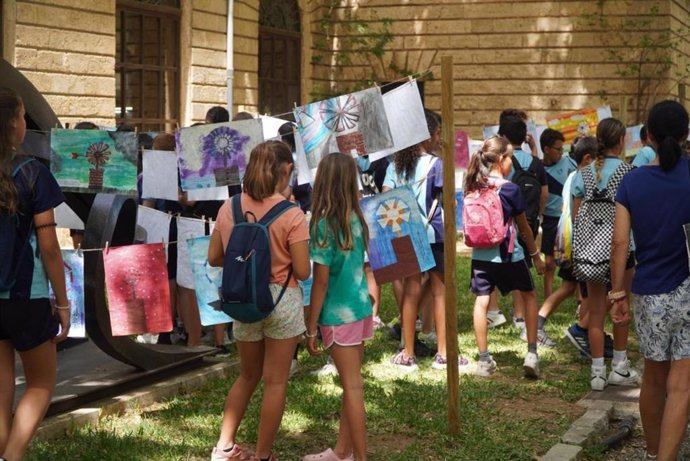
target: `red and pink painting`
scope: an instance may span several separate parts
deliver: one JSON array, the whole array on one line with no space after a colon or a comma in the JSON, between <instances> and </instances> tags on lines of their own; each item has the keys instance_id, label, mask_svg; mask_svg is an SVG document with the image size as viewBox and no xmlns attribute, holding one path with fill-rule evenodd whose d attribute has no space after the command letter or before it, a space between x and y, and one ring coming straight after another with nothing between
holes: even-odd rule
<instances>
[{"instance_id":1,"label":"red and pink painting","mask_svg":"<svg viewBox=\"0 0 690 461\"><path fill-rule=\"evenodd\" d=\"M166 263L165 246L161 243L112 247L103 252L104 267L112 334L114 336L122 336L138 334L167 332L172 330L172 314L170 308L170 296Z\"/></svg>"}]
</instances>

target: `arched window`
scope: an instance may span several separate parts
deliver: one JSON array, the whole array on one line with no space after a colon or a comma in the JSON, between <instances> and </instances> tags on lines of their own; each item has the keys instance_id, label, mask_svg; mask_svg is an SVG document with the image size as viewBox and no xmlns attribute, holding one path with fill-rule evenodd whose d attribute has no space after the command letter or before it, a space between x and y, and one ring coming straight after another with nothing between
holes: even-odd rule
<instances>
[{"instance_id":1,"label":"arched window","mask_svg":"<svg viewBox=\"0 0 690 461\"><path fill-rule=\"evenodd\" d=\"M300 103L300 92L301 78L300 74L301 52L301 32L299 7L296 0L260 0L259 60L259 110L263 113L278 114L289 112L292 108L294 103Z\"/></svg>"}]
</instances>

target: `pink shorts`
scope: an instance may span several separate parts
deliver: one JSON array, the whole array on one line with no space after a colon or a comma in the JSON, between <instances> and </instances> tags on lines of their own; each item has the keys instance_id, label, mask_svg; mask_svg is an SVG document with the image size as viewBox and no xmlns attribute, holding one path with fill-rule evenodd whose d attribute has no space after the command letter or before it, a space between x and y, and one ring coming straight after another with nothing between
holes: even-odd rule
<instances>
[{"instance_id":1,"label":"pink shorts","mask_svg":"<svg viewBox=\"0 0 690 461\"><path fill-rule=\"evenodd\" d=\"M330 348L334 343L343 346L354 346L359 345L364 341L373 338L373 317L370 315L361 320L336 326L320 326L323 344L325 348Z\"/></svg>"}]
</instances>

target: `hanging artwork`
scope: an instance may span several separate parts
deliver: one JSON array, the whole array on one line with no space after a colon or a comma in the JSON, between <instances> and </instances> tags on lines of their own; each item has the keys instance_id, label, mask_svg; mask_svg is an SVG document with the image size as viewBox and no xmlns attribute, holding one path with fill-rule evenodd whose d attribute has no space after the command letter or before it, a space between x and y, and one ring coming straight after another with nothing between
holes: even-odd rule
<instances>
[{"instance_id":1,"label":"hanging artwork","mask_svg":"<svg viewBox=\"0 0 690 461\"><path fill-rule=\"evenodd\" d=\"M384 157L391 155L400 150L420 143L428 139L430 135L417 82L412 80L386 93L382 97L393 142L393 147L372 153L368 156L372 162Z\"/></svg>"},{"instance_id":2,"label":"hanging artwork","mask_svg":"<svg viewBox=\"0 0 690 461\"><path fill-rule=\"evenodd\" d=\"M180 287L194 289L194 279L190 262L189 247L186 242L191 239L194 239L205 235L205 222L199 219L178 217L177 222L177 282Z\"/></svg>"},{"instance_id":3,"label":"hanging artwork","mask_svg":"<svg viewBox=\"0 0 690 461\"><path fill-rule=\"evenodd\" d=\"M625 157L633 157L638 154L644 145L641 136L641 129L643 125L635 125L637 126L628 127L626 128L625 145Z\"/></svg>"},{"instance_id":4,"label":"hanging artwork","mask_svg":"<svg viewBox=\"0 0 690 461\"><path fill-rule=\"evenodd\" d=\"M122 336L135 334L168 332L172 330L172 316L166 262L165 247L163 243L134 245L111 248L103 251L103 258L112 336Z\"/></svg>"},{"instance_id":5,"label":"hanging artwork","mask_svg":"<svg viewBox=\"0 0 690 461\"><path fill-rule=\"evenodd\" d=\"M394 146L380 89L372 88L299 107L293 111L298 127L297 132L302 140L309 168L314 170L323 156L335 151L353 155L365 155Z\"/></svg>"},{"instance_id":6,"label":"hanging artwork","mask_svg":"<svg viewBox=\"0 0 690 461\"><path fill-rule=\"evenodd\" d=\"M200 189L192 189L187 192L187 200L192 201L214 201L225 200L229 198L229 191L227 186L222 186L218 187L212 187Z\"/></svg>"},{"instance_id":7,"label":"hanging artwork","mask_svg":"<svg viewBox=\"0 0 690 461\"><path fill-rule=\"evenodd\" d=\"M61 250L65 275L67 296L71 309L70 320L71 326L67 337L82 338L86 337L85 322L84 293L84 263L82 251L67 249ZM49 297L54 301L55 297L51 285Z\"/></svg>"},{"instance_id":8,"label":"hanging artwork","mask_svg":"<svg viewBox=\"0 0 690 461\"><path fill-rule=\"evenodd\" d=\"M223 269L219 267L213 267L208 264L208 250L211 236L204 236L188 240L187 242L191 267L194 279L194 287L202 325L206 326L225 323L232 322L232 318L228 316L222 311L215 309L215 306L220 306L220 298L219 293L221 286Z\"/></svg>"},{"instance_id":9,"label":"hanging artwork","mask_svg":"<svg viewBox=\"0 0 690 461\"><path fill-rule=\"evenodd\" d=\"M434 267L435 263L425 227L419 211L417 202L410 188L403 187L362 199L362 208L369 231L370 237L368 249L369 260L377 283L381 284L425 271Z\"/></svg>"},{"instance_id":10,"label":"hanging artwork","mask_svg":"<svg viewBox=\"0 0 690 461\"><path fill-rule=\"evenodd\" d=\"M253 119L216 124L210 124L180 129L176 134L176 147L182 190L188 190L240 184L252 149L263 140L261 120Z\"/></svg>"},{"instance_id":11,"label":"hanging artwork","mask_svg":"<svg viewBox=\"0 0 690 461\"><path fill-rule=\"evenodd\" d=\"M574 138L580 135L596 136L596 129L599 121L605 118L611 117L610 107L606 106L598 108L590 108L561 114L547 118L547 127L559 131L564 136L565 140L564 144L569 146L572 142Z\"/></svg>"},{"instance_id":12,"label":"hanging artwork","mask_svg":"<svg viewBox=\"0 0 690 461\"><path fill-rule=\"evenodd\" d=\"M138 144L135 132L112 132L97 130L76 130L54 129L51 132L51 171L64 192L112 192L121 194L136 195L137 191L136 185Z\"/></svg>"},{"instance_id":13,"label":"hanging artwork","mask_svg":"<svg viewBox=\"0 0 690 461\"><path fill-rule=\"evenodd\" d=\"M137 225L144 229L146 232L146 237L144 241L147 243L156 243L161 242L168 243L169 239L171 216L170 214L159 211L155 209L139 205L137 213Z\"/></svg>"},{"instance_id":14,"label":"hanging artwork","mask_svg":"<svg viewBox=\"0 0 690 461\"><path fill-rule=\"evenodd\" d=\"M174 152L164 151L145 150L142 154L142 165L143 169L142 188L142 199L162 199L174 201L178 201L178 180L177 159Z\"/></svg>"},{"instance_id":15,"label":"hanging artwork","mask_svg":"<svg viewBox=\"0 0 690 461\"><path fill-rule=\"evenodd\" d=\"M461 131L456 131L455 136L455 166L456 170L466 170L468 166L470 149L469 142L469 136L467 132Z\"/></svg>"}]
</instances>

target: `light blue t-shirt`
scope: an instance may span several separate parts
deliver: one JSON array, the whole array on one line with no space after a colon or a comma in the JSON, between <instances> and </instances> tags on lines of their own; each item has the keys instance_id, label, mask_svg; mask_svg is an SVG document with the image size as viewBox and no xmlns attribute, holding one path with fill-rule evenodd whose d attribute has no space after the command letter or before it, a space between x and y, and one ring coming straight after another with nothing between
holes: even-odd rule
<instances>
[{"instance_id":1,"label":"light blue t-shirt","mask_svg":"<svg viewBox=\"0 0 690 461\"><path fill-rule=\"evenodd\" d=\"M422 220L426 223L429 214L433 205L434 197L441 195L443 184L443 172L441 160L432 155L424 153L418 157L413 176L407 180L397 175L394 161L387 168L383 186L393 189L409 184L412 188L412 192L417 199L419 212L422 216ZM444 235L442 207L438 201L428 226L426 228L429 243L439 243L444 241Z\"/></svg>"},{"instance_id":2,"label":"light blue t-shirt","mask_svg":"<svg viewBox=\"0 0 690 461\"><path fill-rule=\"evenodd\" d=\"M603 166L601 170L601 179L597 181L597 187L600 189L604 189L613 173L622 162L619 158L608 157L605 158ZM578 171L573 179L572 188L572 196L579 198L583 198L585 195L585 186L581 170ZM590 169L595 179L596 179L595 161L586 167Z\"/></svg>"},{"instance_id":3,"label":"light blue t-shirt","mask_svg":"<svg viewBox=\"0 0 690 461\"><path fill-rule=\"evenodd\" d=\"M633 160L632 165L637 167L647 165L656 159L656 153L652 147L648 146L644 146L638 153Z\"/></svg>"},{"instance_id":4,"label":"light blue t-shirt","mask_svg":"<svg viewBox=\"0 0 690 461\"><path fill-rule=\"evenodd\" d=\"M548 187L548 198L544 212L544 216L556 217L560 217L563 203L562 198L565 183L570 173L576 170L575 162L568 156L562 156L560 160L554 164L544 166L547 175Z\"/></svg>"},{"instance_id":5,"label":"light blue t-shirt","mask_svg":"<svg viewBox=\"0 0 690 461\"><path fill-rule=\"evenodd\" d=\"M523 169L528 169L532 162L534 158L532 155L520 149L516 149L513 153L513 159L517 160L520 164ZM511 181L515 173L515 169L511 165L511 170L509 174L506 179Z\"/></svg>"}]
</instances>

